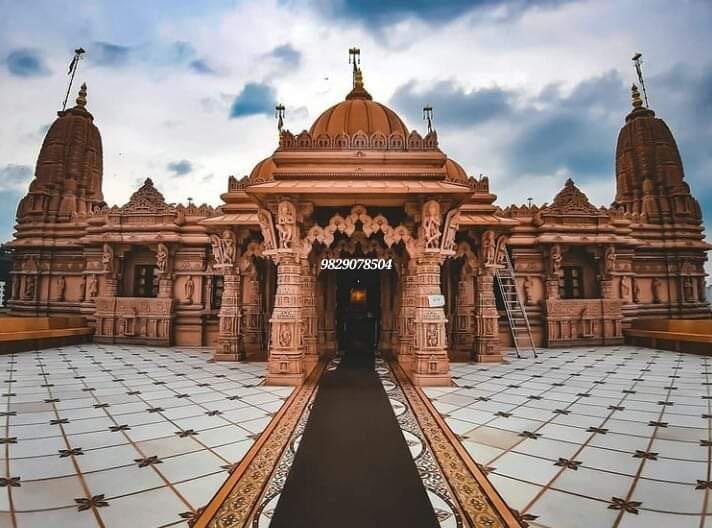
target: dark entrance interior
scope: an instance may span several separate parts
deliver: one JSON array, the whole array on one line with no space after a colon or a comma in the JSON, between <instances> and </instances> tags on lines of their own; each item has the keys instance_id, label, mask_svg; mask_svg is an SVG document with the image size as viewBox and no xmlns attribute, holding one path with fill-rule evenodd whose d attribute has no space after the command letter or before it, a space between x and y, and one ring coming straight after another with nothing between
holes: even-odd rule
<instances>
[{"instance_id":1,"label":"dark entrance interior","mask_svg":"<svg viewBox=\"0 0 712 528\"><path fill-rule=\"evenodd\" d=\"M380 275L379 271L363 270L344 270L335 272L337 276L336 328L339 351L346 352L353 350L365 350L372 351L376 348L379 331L380 315ZM364 346L352 347L355 341Z\"/></svg>"}]
</instances>

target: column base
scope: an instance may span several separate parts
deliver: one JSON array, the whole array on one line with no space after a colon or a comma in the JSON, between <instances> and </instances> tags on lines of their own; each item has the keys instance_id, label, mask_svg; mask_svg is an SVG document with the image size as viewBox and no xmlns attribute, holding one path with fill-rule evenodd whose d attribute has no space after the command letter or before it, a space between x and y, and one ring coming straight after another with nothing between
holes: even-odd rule
<instances>
[{"instance_id":1,"label":"column base","mask_svg":"<svg viewBox=\"0 0 712 528\"><path fill-rule=\"evenodd\" d=\"M307 376L304 373L298 374L291 374L287 373L283 374L275 373L268 373L266 379L266 385L273 386L298 386L302 385Z\"/></svg>"},{"instance_id":2,"label":"column base","mask_svg":"<svg viewBox=\"0 0 712 528\"><path fill-rule=\"evenodd\" d=\"M413 384L417 386L452 386L452 381L449 372L440 374L419 374L411 371L410 376Z\"/></svg>"},{"instance_id":3,"label":"column base","mask_svg":"<svg viewBox=\"0 0 712 528\"><path fill-rule=\"evenodd\" d=\"M221 353L214 352L213 357L214 361L242 361L246 358L241 354Z\"/></svg>"},{"instance_id":4,"label":"column base","mask_svg":"<svg viewBox=\"0 0 712 528\"><path fill-rule=\"evenodd\" d=\"M500 352L495 354L474 354L474 361L480 363L498 363L503 361L503 356Z\"/></svg>"}]
</instances>

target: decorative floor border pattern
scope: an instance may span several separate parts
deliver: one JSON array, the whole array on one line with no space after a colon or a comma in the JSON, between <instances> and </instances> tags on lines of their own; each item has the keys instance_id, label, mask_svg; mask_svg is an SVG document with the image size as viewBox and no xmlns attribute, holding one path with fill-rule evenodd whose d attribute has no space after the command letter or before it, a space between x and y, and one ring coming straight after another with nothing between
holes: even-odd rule
<instances>
[{"instance_id":1,"label":"decorative floor border pattern","mask_svg":"<svg viewBox=\"0 0 712 528\"><path fill-rule=\"evenodd\" d=\"M517 518L515 514L506 504L439 415L421 389L414 386L401 367L396 362L390 362L390 369L415 417L425 440L432 451L455 499L462 517L462 526L469 528L481 527L496 528L520 528L524 526Z\"/></svg>"},{"instance_id":2,"label":"decorative floor border pattern","mask_svg":"<svg viewBox=\"0 0 712 528\"><path fill-rule=\"evenodd\" d=\"M441 528L464 528L462 511L454 498L453 494L414 414L402 388L388 364L382 359L376 358L376 372L383 386L415 464Z\"/></svg>"},{"instance_id":3,"label":"decorative floor border pattern","mask_svg":"<svg viewBox=\"0 0 712 528\"><path fill-rule=\"evenodd\" d=\"M302 419L316 392L319 379L324 369L324 364L320 363L314 369L302 385L295 390L243 459L235 468L231 474L202 512L194 524L193 528L247 528L260 506L260 501L268 484L284 454L289 451L288 445L298 424L307 421Z\"/></svg>"}]
</instances>

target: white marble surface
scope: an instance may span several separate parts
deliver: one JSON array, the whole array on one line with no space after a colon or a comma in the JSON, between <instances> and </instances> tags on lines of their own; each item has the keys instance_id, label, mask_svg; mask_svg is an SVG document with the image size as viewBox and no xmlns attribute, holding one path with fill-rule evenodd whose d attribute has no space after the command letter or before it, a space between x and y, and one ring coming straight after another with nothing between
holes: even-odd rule
<instances>
[{"instance_id":1,"label":"white marble surface","mask_svg":"<svg viewBox=\"0 0 712 528\"><path fill-rule=\"evenodd\" d=\"M488 470L488 477L505 499L533 527L562 528L587 528L672 526L712 527L710 460L712 401L712 358L629 346L541 350L539 359L517 359L510 353L506 364L486 365L472 363L451 365L456 388L426 388L426 393L476 462Z\"/></svg>"},{"instance_id":2,"label":"white marble surface","mask_svg":"<svg viewBox=\"0 0 712 528\"><path fill-rule=\"evenodd\" d=\"M240 460L293 389L262 386L266 363L211 363L209 351L199 349L87 344L0 356L0 452L5 460L0 470L0 527L64 527L151 528L169 526L185 526L196 510L206 504L228 475L228 469Z\"/></svg>"}]
</instances>

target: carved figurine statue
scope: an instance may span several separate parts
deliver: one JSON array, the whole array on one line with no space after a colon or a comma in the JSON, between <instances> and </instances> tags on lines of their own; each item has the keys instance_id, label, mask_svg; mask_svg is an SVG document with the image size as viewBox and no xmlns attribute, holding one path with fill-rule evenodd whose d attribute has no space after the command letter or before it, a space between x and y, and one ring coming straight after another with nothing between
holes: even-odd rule
<instances>
[{"instance_id":1,"label":"carved figurine statue","mask_svg":"<svg viewBox=\"0 0 712 528\"><path fill-rule=\"evenodd\" d=\"M605 253L605 264L604 275L609 276L615 269L616 254L614 246L607 246Z\"/></svg>"},{"instance_id":2,"label":"carved figurine statue","mask_svg":"<svg viewBox=\"0 0 712 528\"><path fill-rule=\"evenodd\" d=\"M639 280L634 277L632 280L633 284L633 302L637 304L641 303L640 302L640 284Z\"/></svg>"},{"instance_id":3,"label":"carved figurine statue","mask_svg":"<svg viewBox=\"0 0 712 528\"><path fill-rule=\"evenodd\" d=\"M482 254L485 267L486 266L490 266L495 264L496 252L495 233L491 230L483 233L482 238Z\"/></svg>"},{"instance_id":4,"label":"carved figurine statue","mask_svg":"<svg viewBox=\"0 0 712 528\"><path fill-rule=\"evenodd\" d=\"M80 277L79 286L79 300L80 302L84 302L86 298L86 277L83 273Z\"/></svg>"},{"instance_id":5,"label":"carved figurine statue","mask_svg":"<svg viewBox=\"0 0 712 528\"><path fill-rule=\"evenodd\" d=\"M276 249L274 232L271 215L267 210L260 209L258 213L258 220L264 240L264 249L269 251Z\"/></svg>"},{"instance_id":6,"label":"carved figurine statue","mask_svg":"<svg viewBox=\"0 0 712 528\"><path fill-rule=\"evenodd\" d=\"M167 272L168 260L169 255L167 246L163 243L159 243L156 255L156 266L161 274Z\"/></svg>"},{"instance_id":7,"label":"carved figurine statue","mask_svg":"<svg viewBox=\"0 0 712 528\"><path fill-rule=\"evenodd\" d=\"M103 246L103 250L101 260L104 272L112 272L113 268L114 252L111 246L107 242Z\"/></svg>"},{"instance_id":8,"label":"carved figurine statue","mask_svg":"<svg viewBox=\"0 0 712 528\"><path fill-rule=\"evenodd\" d=\"M35 293L35 280L36 280L34 275L25 275L24 289L23 293L25 298L30 299L34 299Z\"/></svg>"},{"instance_id":9,"label":"carved figurine statue","mask_svg":"<svg viewBox=\"0 0 712 528\"><path fill-rule=\"evenodd\" d=\"M652 285L653 295L653 299L654 303L659 304L663 302L663 283L661 279L657 277L653 279Z\"/></svg>"},{"instance_id":10,"label":"carved figurine statue","mask_svg":"<svg viewBox=\"0 0 712 528\"><path fill-rule=\"evenodd\" d=\"M495 263L498 265L504 265L506 257L506 253L507 249L506 250L507 236L505 235L500 235L497 239L496 248L496 252Z\"/></svg>"},{"instance_id":11,"label":"carved figurine statue","mask_svg":"<svg viewBox=\"0 0 712 528\"><path fill-rule=\"evenodd\" d=\"M279 203L277 229L279 233L280 243L280 249L289 249L293 238L296 221L293 206L290 202L284 202Z\"/></svg>"},{"instance_id":12,"label":"carved figurine statue","mask_svg":"<svg viewBox=\"0 0 712 528\"><path fill-rule=\"evenodd\" d=\"M185 300L185 304L189 305L193 303L193 296L195 289L195 285L193 279L191 275L189 275L185 283L184 288Z\"/></svg>"},{"instance_id":13,"label":"carved figurine statue","mask_svg":"<svg viewBox=\"0 0 712 528\"><path fill-rule=\"evenodd\" d=\"M98 294L98 282L95 274L91 274L89 278L88 287L88 294L90 299L91 299L95 298Z\"/></svg>"},{"instance_id":14,"label":"carved figurine statue","mask_svg":"<svg viewBox=\"0 0 712 528\"><path fill-rule=\"evenodd\" d=\"M222 237L223 249L223 255L224 263L229 265L233 265L235 261L235 255L236 247L234 233L230 230L225 230Z\"/></svg>"},{"instance_id":15,"label":"carved figurine statue","mask_svg":"<svg viewBox=\"0 0 712 528\"><path fill-rule=\"evenodd\" d=\"M695 295L692 277L690 276L683 276L683 284L684 302L690 303L695 301Z\"/></svg>"},{"instance_id":16,"label":"carved figurine statue","mask_svg":"<svg viewBox=\"0 0 712 528\"><path fill-rule=\"evenodd\" d=\"M459 209L456 209L448 213L446 221L445 232L443 237L441 246L444 251L449 251L455 250L455 239L457 231L458 231L460 218Z\"/></svg>"},{"instance_id":17,"label":"carved figurine statue","mask_svg":"<svg viewBox=\"0 0 712 528\"><path fill-rule=\"evenodd\" d=\"M629 282L631 277L623 276L620 281L620 291L621 299L625 302L629 302L630 290L631 290Z\"/></svg>"},{"instance_id":18,"label":"carved figurine statue","mask_svg":"<svg viewBox=\"0 0 712 528\"><path fill-rule=\"evenodd\" d=\"M436 201L432 200L424 204L423 213L423 233L424 235L425 247L429 249L438 247L441 233L440 228L441 222L439 205Z\"/></svg>"},{"instance_id":19,"label":"carved figurine statue","mask_svg":"<svg viewBox=\"0 0 712 528\"><path fill-rule=\"evenodd\" d=\"M236 247L234 236L234 233L230 230L225 229L221 237L215 234L210 235L212 250L216 265L221 266L230 266L234 264Z\"/></svg>"},{"instance_id":20,"label":"carved figurine statue","mask_svg":"<svg viewBox=\"0 0 712 528\"><path fill-rule=\"evenodd\" d=\"M66 281L63 275L60 275L57 280L57 285L58 293L57 300L61 302L65 300L66 282Z\"/></svg>"},{"instance_id":21,"label":"carved figurine statue","mask_svg":"<svg viewBox=\"0 0 712 528\"><path fill-rule=\"evenodd\" d=\"M534 282L528 274L524 279L523 286L524 291L525 295L525 303L530 306L535 304L534 295Z\"/></svg>"},{"instance_id":22,"label":"carved figurine statue","mask_svg":"<svg viewBox=\"0 0 712 528\"><path fill-rule=\"evenodd\" d=\"M551 267L552 275L557 275L560 273L562 262L562 255L560 245L556 244L551 247L550 255Z\"/></svg>"}]
</instances>

